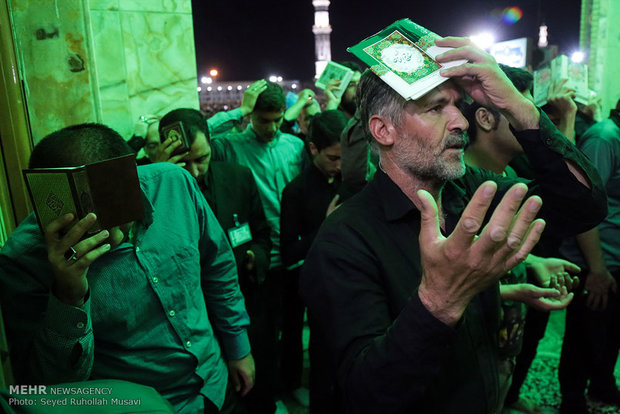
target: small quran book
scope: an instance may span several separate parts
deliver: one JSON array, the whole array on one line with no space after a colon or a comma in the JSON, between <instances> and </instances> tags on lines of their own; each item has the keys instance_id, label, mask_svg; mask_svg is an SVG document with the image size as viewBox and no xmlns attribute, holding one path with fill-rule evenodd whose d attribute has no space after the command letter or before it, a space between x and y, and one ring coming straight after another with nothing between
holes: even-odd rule
<instances>
[{"instance_id":1,"label":"small quran book","mask_svg":"<svg viewBox=\"0 0 620 414\"><path fill-rule=\"evenodd\" d=\"M586 64L577 63L571 62L567 55L559 55L551 61L549 66L541 69L534 72L534 89L533 93L534 97L534 101L537 106L544 106L547 102L548 93L549 89L553 83L557 83L565 79L567 80L564 86L575 90L575 101L587 105L590 101L590 90L588 87L588 68Z\"/></svg>"},{"instance_id":2,"label":"small quran book","mask_svg":"<svg viewBox=\"0 0 620 414\"><path fill-rule=\"evenodd\" d=\"M337 98L341 98L344 92L348 86L354 73L351 69L330 60L322 73L315 83L316 87L322 90L324 90L328 82L335 80L341 80L338 89L332 91Z\"/></svg>"},{"instance_id":3,"label":"small quran book","mask_svg":"<svg viewBox=\"0 0 620 414\"><path fill-rule=\"evenodd\" d=\"M548 90L551 85L552 81L551 67L546 67L541 69L534 71L533 76L533 96L535 105L539 106L544 106L547 102Z\"/></svg>"},{"instance_id":4,"label":"small quran book","mask_svg":"<svg viewBox=\"0 0 620 414\"><path fill-rule=\"evenodd\" d=\"M392 24L378 33L347 49L351 53L367 64L372 71L404 98L408 100L418 99L448 79L439 75L441 69L457 66L466 62L465 60L458 60L439 64L434 57L452 48L440 47L436 46L434 42L439 36L408 19L402 19Z\"/></svg>"},{"instance_id":5,"label":"small quran book","mask_svg":"<svg viewBox=\"0 0 620 414\"><path fill-rule=\"evenodd\" d=\"M170 138L172 141L181 140L181 145L171 154L172 156L177 155L190 150L190 146L188 137L188 133L182 121L178 121L166 126L162 128L161 133L162 138L162 142Z\"/></svg>"},{"instance_id":6,"label":"small quran book","mask_svg":"<svg viewBox=\"0 0 620 414\"><path fill-rule=\"evenodd\" d=\"M567 79L565 86L575 90L575 101L587 105L589 102L590 94L588 86L588 68L586 64L572 62L567 55L559 55L551 61L551 67L552 77L555 82L559 82L560 80Z\"/></svg>"},{"instance_id":7,"label":"small quran book","mask_svg":"<svg viewBox=\"0 0 620 414\"><path fill-rule=\"evenodd\" d=\"M93 211L97 216L97 221L87 232L91 234L126 223L144 218L144 209L134 154L76 167L29 169L23 170L23 174L41 231L45 229L49 223L67 213L72 213L76 216L75 223Z\"/></svg>"}]
</instances>

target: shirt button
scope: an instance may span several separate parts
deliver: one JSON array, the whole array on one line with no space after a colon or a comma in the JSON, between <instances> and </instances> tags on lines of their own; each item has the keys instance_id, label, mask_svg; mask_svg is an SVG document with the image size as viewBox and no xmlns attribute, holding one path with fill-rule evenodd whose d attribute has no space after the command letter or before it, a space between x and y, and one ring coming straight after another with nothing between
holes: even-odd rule
<instances>
[{"instance_id":1,"label":"shirt button","mask_svg":"<svg viewBox=\"0 0 620 414\"><path fill-rule=\"evenodd\" d=\"M76 325L77 328L80 329L84 328L85 324L82 322L78 322Z\"/></svg>"},{"instance_id":2,"label":"shirt button","mask_svg":"<svg viewBox=\"0 0 620 414\"><path fill-rule=\"evenodd\" d=\"M173 317L174 317L176 313L175 312L174 310L170 310L169 313L170 316Z\"/></svg>"},{"instance_id":3,"label":"shirt button","mask_svg":"<svg viewBox=\"0 0 620 414\"><path fill-rule=\"evenodd\" d=\"M551 140L553 139L547 138L545 141L545 142L547 145L551 145L553 141Z\"/></svg>"},{"instance_id":4,"label":"shirt button","mask_svg":"<svg viewBox=\"0 0 620 414\"><path fill-rule=\"evenodd\" d=\"M153 283L158 283L159 280L158 277L153 277L152 279Z\"/></svg>"},{"instance_id":5,"label":"shirt button","mask_svg":"<svg viewBox=\"0 0 620 414\"><path fill-rule=\"evenodd\" d=\"M186 347L189 348L193 345L192 344L191 341L187 340L189 341L186 341Z\"/></svg>"}]
</instances>

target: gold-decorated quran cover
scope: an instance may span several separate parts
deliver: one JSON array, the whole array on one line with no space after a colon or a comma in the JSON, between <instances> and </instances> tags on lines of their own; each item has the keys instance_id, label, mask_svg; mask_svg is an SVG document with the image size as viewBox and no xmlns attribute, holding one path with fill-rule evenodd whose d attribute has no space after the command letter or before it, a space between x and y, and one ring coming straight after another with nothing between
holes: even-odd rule
<instances>
[{"instance_id":1,"label":"gold-decorated quran cover","mask_svg":"<svg viewBox=\"0 0 620 414\"><path fill-rule=\"evenodd\" d=\"M392 24L376 34L347 49L351 53L367 64L372 71L404 98L410 100L419 98L448 79L439 74L440 69L447 68L465 63L465 60L452 61L447 63L438 63L434 57L452 48L439 47L435 45L435 41L439 36L408 19L402 19Z\"/></svg>"},{"instance_id":2,"label":"gold-decorated quran cover","mask_svg":"<svg viewBox=\"0 0 620 414\"><path fill-rule=\"evenodd\" d=\"M181 145L177 148L174 151L171 155L177 155L185 152L190 150L190 145L187 131L182 121L176 121L166 126L161 128L162 141L169 139L173 141L181 140Z\"/></svg>"},{"instance_id":3,"label":"gold-decorated quran cover","mask_svg":"<svg viewBox=\"0 0 620 414\"><path fill-rule=\"evenodd\" d=\"M44 230L50 222L67 213L74 213L76 222L92 211L97 215L97 222L89 230L90 234L119 225L144 218L144 209L134 154L90 164L76 167L31 169L23 170L23 174L40 228Z\"/></svg>"}]
</instances>

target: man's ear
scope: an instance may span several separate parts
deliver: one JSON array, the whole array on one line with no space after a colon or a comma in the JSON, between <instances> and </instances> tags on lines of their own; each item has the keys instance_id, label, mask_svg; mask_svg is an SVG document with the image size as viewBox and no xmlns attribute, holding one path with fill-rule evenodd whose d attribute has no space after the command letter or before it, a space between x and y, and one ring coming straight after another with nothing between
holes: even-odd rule
<instances>
[{"instance_id":1,"label":"man's ear","mask_svg":"<svg viewBox=\"0 0 620 414\"><path fill-rule=\"evenodd\" d=\"M314 142L310 141L308 144L308 146L312 155L315 156L317 155L319 151L318 150Z\"/></svg>"},{"instance_id":2,"label":"man's ear","mask_svg":"<svg viewBox=\"0 0 620 414\"><path fill-rule=\"evenodd\" d=\"M390 121L385 118L375 114L370 117L369 122L369 128L370 132L379 144L385 146L389 146L393 145L396 134L396 130L394 126Z\"/></svg>"},{"instance_id":3,"label":"man's ear","mask_svg":"<svg viewBox=\"0 0 620 414\"><path fill-rule=\"evenodd\" d=\"M496 124L495 115L490 111L487 108L481 107L476 110L475 115L475 119L478 126L479 127L486 132L493 130Z\"/></svg>"}]
</instances>

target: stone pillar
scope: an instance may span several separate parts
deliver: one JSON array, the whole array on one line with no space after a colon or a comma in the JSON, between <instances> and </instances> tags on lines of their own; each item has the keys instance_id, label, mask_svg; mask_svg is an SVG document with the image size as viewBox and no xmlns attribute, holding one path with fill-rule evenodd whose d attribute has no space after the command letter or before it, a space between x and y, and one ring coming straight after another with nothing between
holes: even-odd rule
<instances>
[{"instance_id":1,"label":"stone pillar","mask_svg":"<svg viewBox=\"0 0 620 414\"><path fill-rule=\"evenodd\" d=\"M589 82L590 88L596 91L602 99L602 119L607 118L610 109L614 108L620 96L620 77L618 73L620 66L620 20L620 2L616 0L582 0L581 24L580 33L580 46L582 50L586 51L589 58Z\"/></svg>"},{"instance_id":2,"label":"stone pillar","mask_svg":"<svg viewBox=\"0 0 620 414\"><path fill-rule=\"evenodd\" d=\"M100 122L112 127L128 140L139 116L143 114L162 114L177 107L199 108L198 100L191 0L8 0L21 78L24 82L24 89L34 144L49 133L63 126L85 122Z\"/></svg>"}]
</instances>

